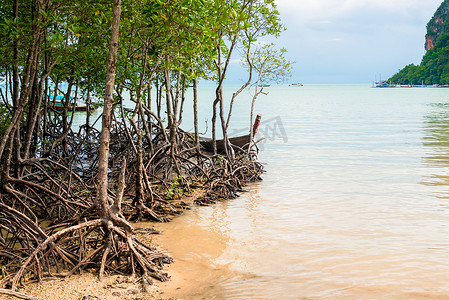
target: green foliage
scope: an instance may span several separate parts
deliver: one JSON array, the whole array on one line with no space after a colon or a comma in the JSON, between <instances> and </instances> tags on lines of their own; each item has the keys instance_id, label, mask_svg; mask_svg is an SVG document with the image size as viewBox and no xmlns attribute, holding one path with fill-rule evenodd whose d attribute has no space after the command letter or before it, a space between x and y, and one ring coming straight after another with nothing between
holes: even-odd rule
<instances>
[{"instance_id":1,"label":"green foliage","mask_svg":"<svg viewBox=\"0 0 449 300\"><path fill-rule=\"evenodd\" d=\"M432 49L427 51L422 60L421 65L408 65L393 76L388 81L400 84L413 84L415 85L423 83L428 84L449 84L449 0L445 0L440 6L427 26L427 33L426 38L435 40L435 47Z\"/></svg>"},{"instance_id":2,"label":"green foliage","mask_svg":"<svg viewBox=\"0 0 449 300\"><path fill-rule=\"evenodd\" d=\"M421 68L420 67L413 64L411 64L399 71L399 72L389 79L389 81L402 84L414 84L421 83L419 73Z\"/></svg>"},{"instance_id":3,"label":"green foliage","mask_svg":"<svg viewBox=\"0 0 449 300\"><path fill-rule=\"evenodd\" d=\"M221 19L221 23L215 25L218 27L217 36L219 40L218 44L222 45L223 56L228 58L233 48L228 48L227 45L232 45L236 48L242 48L243 60L248 63L249 55L251 55L252 47L262 38L269 35L277 37L285 28L280 22L279 13L274 0L246 0L242 1L223 1L224 10L227 11ZM257 53L253 52L253 57Z\"/></svg>"},{"instance_id":4,"label":"green foliage","mask_svg":"<svg viewBox=\"0 0 449 300\"><path fill-rule=\"evenodd\" d=\"M180 183L182 179L182 175L179 175L179 176L175 181L171 183L169 188L167 189L166 198L167 199L172 199L179 195L182 195L184 191L185 190L180 187Z\"/></svg>"},{"instance_id":5,"label":"green foliage","mask_svg":"<svg viewBox=\"0 0 449 300\"><path fill-rule=\"evenodd\" d=\"M119 112L119 118L131 119L133 114L134 113L130 110L124 110L123 112L123 116L121 112Z\"/></svg>"},{"instance_id":6,"label":"green foliage","mask_svg":"<svg viewBox=\"0 0 449 300\"><path fill-rule=\"evenodd\" d=\"M223 56L227 57L229 41L238 40L241 45L253 43L259 38L268 35L278 36L283 29L274 0L226 0L222 1L212 0L143 0L123 2L118 63L116 68L117 82L136 92L142 77L147 78L158 68L157 60L162 60L163 64L173 70L181 71L187 79L202 77L209 78L218 54L216 46L220 45ZM105 67L107 58L111 13L111 1L103 0L93 2L76 0L68 2L64 0L55 0L47 3L46 9L42 11L41 59L47 59L48 64L56 63L50 77L53 81L66 82L71 78L78 82L83 91L89 90L92 95L100 97L104 89ZM19 1L19 18L13 18L12 1L0 0L0 68L10 68L14 63L11 50L14 41L18 42L20 60L18 69L23 69L30 45L33 41L31 32L35 21L32 15L33 0Z\"/></svg>"},{"instance_id":7,"label":"green foliage","mask_svg":"<svg viewBox=\"0 0 449 300\"><path fill-rule=\"evenodd\" d=\"M223 166L223 165L225 161L225 160L224 156L220 155L217 155L216 157L217 163L218 161L219 166Z\"/></svg>"},{"instance_id":8,"label":"green foliage","mask_svg":"<svg viewBox=\"0 0 449 300\"><path fill-rule=\"evenodd\" d=\"M0 106L0 136L2 136L3 135L10 124L11 120L9 113L9 112L4 106Z\"/></svg>"},{"instance_id":9,"label":"green foliage","mask_svg":"<svg viewBox=\"0 0 449 300\"><path fill-rule=\"evenodd\" d=\"M444 0L443 2L437 10L431 20L428 22L427 27L427 36L435 36L446 33L449 33L449 22L447 22L447 15L449 11L449 2L448 0Z\"/></svg>"},{"instance_id":10,"label":"green foliage","mask_svg":"<svg viewBox=\"0 0 449 300\"><path fill-rule=\"evenodd\" d=\"M275 82L280 83L288 79L291 75L292 66L292 62L288 60L285 56L287 52L286 48L277 49L273 43L272 43L259 46L254 49L250 56L250 61L252 66L258 75L257 84ZM249 63L246 61L244 61L244 66L249 67Z\"/></svg>"},{"instance_id":11,"label":"green foliage","mask_svg":"<svg viewBox=\"0 0 449 300\"><path fill-rule=\"evenodd\" d=\"M125 90L135 97L136 101L142 101L147 98L145 84L157 79L160 84L165 80L163 71L167 69L176 74L180 74L187 83L196 78L223 80L233 52L239 52L246 58L250 55L260 55L256 63L265 80L276 81L287 74L291 66L285 59L283 50L270 49L275 56L269 57L270 53L251 51L256 42L266 36L278 36L283 29L274 0L139 0L141 1L123 1L117 64L115 68L117 89L120 93ZM83 98L89 96L95 99L103 99L112 15L112 1L106 0L91 1L71 0L57 0L38 2L31 0L18 1L18 18L14 17L12 0L0 0L0 76L7 76L10 82L14 70L21 78L27 69L27 59L34 45L38 45L38 60L36 78L43 78L52 66L48 76L50 88L59 87L67 87L69 82L78 88L78 95ZM45 9L37 9L36 3L44 3ZM46 96L55 92L43 91ZM42 82L42 88L46 86L47 82ZM10 92L8 102L12 104ZM57 91L58 95L67 91ZM8 118L4 118L6 127ZM38 14L40 22L35 18ZM102 101L96 101L100 106ZM16 88L20 90L20 83ZM18 52L15 56L14 49Z\"/></svg>"},{"instance_id":12,"label":"green foliage","mask_svg":"<svg viewBox=\"0 0 449 300\"><path fill-rule=\"evenodd\" d=\"M421 63L419 66L413 65L408 65L388 80L392 82L402 84L420 84L423 82L426 84L449 84L449 34L446 34L439 37L439 38L434 49L428 51L423 58Z\"/></svg>"}]
</instances>

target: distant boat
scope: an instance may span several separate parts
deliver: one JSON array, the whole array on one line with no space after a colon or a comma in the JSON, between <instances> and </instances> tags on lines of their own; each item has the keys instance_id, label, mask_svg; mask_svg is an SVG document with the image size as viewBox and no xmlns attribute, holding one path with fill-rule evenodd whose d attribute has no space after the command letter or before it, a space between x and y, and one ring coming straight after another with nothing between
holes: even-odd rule
<instances>
[{"instance_id":1,"label":"distant boat","mask_svg":"<svg viewBox=\"0 0 449 300\"><path fill-rule=\"evenodd\" d=\"M423 81L420 85L408 84L392 84L385 81L379 81L381 82L376 82L374 86L373 84L373 87L380 88L436 88L449 87L448 85L430 84L424 84L424 82Z\"/></svg>"},{"instance_id":2,"label":"distant boat","mask_svg":"<svg viewBox=\"0 0 449 300\"><path fill-rule=\"evenodd\" d=\"M270 84L259 84L259 87L270 87Z\"/></svg>"},{"instance_id":3,"label":"distant boat","mask_svg":"<svg viewBox=\"0 0 449 300\"><path fill-rule=\"evenodd\" d=\"M386 81L379 81L381 82L376 82L375 87L378 88L393 88L398 87L396 86L398 85L389 83Z\"/></svg>"},{"instance_id":4,"label":"distant boat","mask_svg":"<svg viewBox=\"0 0 449 300\"><path fill-rule=\"evenodd\" d=\"M292 86L302 87L304 85L301 83L293 83L289 85Z\"/></svg>"},{"instance_id":5,"label":"distant boat","mask_svg":"<svg viewBox=\"0 0 449 300\"><path fill-rule=\"evenodd\" d=\"M54 97L53 95L50 95L49 98L51 102L54 98L56 100L54 103L50 102L49 105L49 109L52 110L56 111L60 111L64 110L64 105L61 101L65 98L62 96L58 96ZM87 111L87 106L82 106L70 103L68 107L68 111ZM94 110L92 107L91 110Z\"/></svg>"},{"instance_id":6,"label":"distant boat","mask_svg":"<svg viewBox=\"0 0 449 300\"><path fill-rule=\"evenodd\" d=\"M53 104L52 102L49 106L49 107L51 110L60 111L64 110L64 104L60 102L56 102ZM75 105L70 104L68 107L68 111L87 111L87 106L81 106ZM94 110L92 107L91 110Z\"/></svg>"}]
</instances>

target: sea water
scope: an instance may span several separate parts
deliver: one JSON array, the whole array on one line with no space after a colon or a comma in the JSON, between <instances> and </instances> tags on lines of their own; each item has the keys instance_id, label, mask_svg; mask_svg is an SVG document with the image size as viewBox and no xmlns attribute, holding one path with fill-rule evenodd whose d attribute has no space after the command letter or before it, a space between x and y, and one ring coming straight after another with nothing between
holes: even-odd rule
<instances>
[{"instance_id":1,"label":"sea water","mask_svg":"<svg viewBox=\"0 0 449 300\"><path fill-rule=\"evenodd\" d=\"M300 87L273 85L266 89L268 95L257 98L255 112L262 114L263 123L255 140L265 138L259 145L259 158L266 170L262 182L249 185L239 198L207 207L197 207L170 223L155 226L164 232L157 240L174 256L175 262L168 270L173 279L162 286L165 295L187 299L415 299L449 299L449 144L449 89L378 89L365 85L307 85ZM246 131L249 124L249 108L252 94L244 93L238 100L231 120L234 124L230 131L238 134ZM205 122L213 100L213 88L205 86L200 101L200 121ZM229 86L224 90L228 98L237 87ZM184 119L191 118L187 110Z\"/></svg>"},{"instance_id":2,"label":"sea water","mask_svg":"<svg viewBox=\"0 0 449 300\"><path fill-rule=\"evenodd\" d=\"M259 142L259 160L265 164L266 171L261 182L249 185L239 198L207 207L196 207L167 224L145 224L164 231L156 240L175 258L175 263L168 268L172 280L160 285L165 296L188 299L449 299L449 132L449 89L426 88L418 89L375 89L368 85L307 85L303 86L273 85L264 89L269 95L261 95L256 101L255 113L262 113L262 123L256 138ZM237 98L230 122L230 136L248 133L252 93L244 92ZM214 86L199 85L199 126L205 136L210 136L212 103L215 98ZM189 88L181 127L186 130L193 130L191 92ZM227 103L239 86L226 86L224 91ZM85 120L85 113L79 112L73 122L81 126ZM101 114L101 109L94 112L93 121ZM132 109L132 103L125 101L125 106Z\"/></svg>"}]
</instances>

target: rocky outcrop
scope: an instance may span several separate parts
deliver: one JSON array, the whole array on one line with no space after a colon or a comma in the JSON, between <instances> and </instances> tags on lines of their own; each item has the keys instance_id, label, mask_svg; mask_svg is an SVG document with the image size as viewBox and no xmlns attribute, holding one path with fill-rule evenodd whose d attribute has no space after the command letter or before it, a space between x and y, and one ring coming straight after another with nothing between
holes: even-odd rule
<instances>
[{"instance_id":1,"label":"rocky outcrop","mask_svg":"<svg viewBox=\"0 0 449 300\"><path fill-rule=\"evenodd\" d=\"M427 32L425 40L425 47L426 51L434 49L439 36L449 33L449 0L444 0L443 2L437 10L432 18L427 25Z\"/></svg>"},{"instance_id":2,"label":"rocky outcrop","mask_svg":"<svg viewBox=\"0 0 449 300\"><path fill-rule=\"evenodd\" d=\"M425 46L426 52L419 65L410 64L388 79L388 81L398 84L420 85L423 83L430 85L438 84L440 85L449 86L449 0L444 0L427 25L427 33L425 39Z\"/></svg>"},{"instance_id":3,"label":"rocky outcrop","mask_svg":"<svg viewBox=\"0 0 449 300\"><path fill-rule=\"evenodd\" d=\"M425 49L426 51L431 50L435 47L435 44L436 36L432 35L433 36L427 35L426 34Z\"/></svg>"}]
</instances>

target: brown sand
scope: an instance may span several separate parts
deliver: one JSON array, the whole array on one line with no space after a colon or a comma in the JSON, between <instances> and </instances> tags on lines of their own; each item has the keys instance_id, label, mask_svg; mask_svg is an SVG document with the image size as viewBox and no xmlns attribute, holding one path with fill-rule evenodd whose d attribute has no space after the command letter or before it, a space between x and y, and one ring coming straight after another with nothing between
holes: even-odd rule
<instances>
[{"instance_id":1,"label":"brown sand","mask_svg":"<svg viewBox=\"0 0 449 300\"><path fill-rule=\"evenodd\" d=\"M143 291L142 281L137 278L132 278L129 276L122 276L118 275L110 276L106 274L101 282L98 279L98 274L85 271L80 275L74 275L68 278L54 278L46 279L41 283L30 283L19 290L19 292L45 300L130 300L163 299L159 296L160 292L158 286L160 282L153 280L153 285L148 286L148 293ZM152 240L152 235L138 233L139 240L149 245L154 244ZM0 295L0 299L15 300L18 298L4 296ZM152 223L147 223L149 228Z\"/></svg>"},{"instance_id":2,"label":"brown sand","mask_svg":"<svg viewBox=\"0 0 449 300\"><path fill-rule=\"evenodd\" d=\"M128 276L105 276L101 283L98 279L98 274L94 274L85 272L81 275L74 275L66 279L54 278L45 280L41 283L30 283L19 290L19 292L45 300L116 300L177 299L174 297L179 291L179 287L183 280L186 287L185 281L191 278L189 273L184 272L179 268L170 268L170 265L166 265L164 272L169 273L172 277L169 282L163 283L153 279L154 284L148 287L148 293L143 292L141 281L137 278L132 279ZM166 240L158 235L153 235L142 233L137 233L138 237L140 241L149 245L154 245L159 249L169 249L171 245L165 245ZM191 205L193 204L194 200L204 195L204 191L199 189L193 191L191 195L184 196L182 201ZM142 227L144 228L157 227L157 223L145 222L134 224L136 228ZM0 299L11 300L16 300L17 298L0 295ZM194 283L191 290L195 290L195 285ZM185 265L180 265L181 269Z\"/></svg>"},{"instance_id":3,"label":"brown sand","mask_svg":"<svg viewBox=\"0 0 449 300\"><path fill-rule=\"evenodd\" d=\"M80 275L74 275L66 279L49 279L40 284L36 283L32 283L21 289L19 291L28 295L47 300L130 300L157 299L161 299L158 295L159 293L157 285L150 286L147 294L143 292L140 280L135 279L133 280L129 277L117 275L106 277L100 282L95 274L87 273ZM0 299L18 299L13 297L4 297L0 296Z\"/></svg>"}]
</instances>

